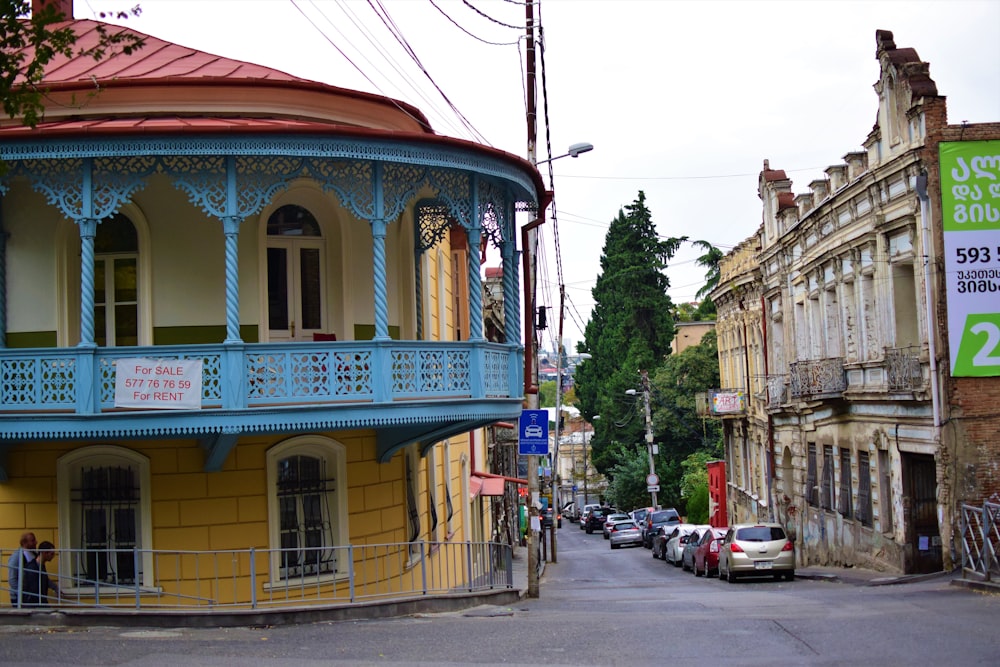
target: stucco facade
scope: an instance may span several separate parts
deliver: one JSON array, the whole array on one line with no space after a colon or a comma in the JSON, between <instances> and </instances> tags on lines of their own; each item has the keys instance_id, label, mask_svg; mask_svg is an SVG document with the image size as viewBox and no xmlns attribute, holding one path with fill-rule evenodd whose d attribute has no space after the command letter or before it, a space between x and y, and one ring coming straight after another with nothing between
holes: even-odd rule
<instances>
[{"instance_id":1,"label":"stucco facade","mask_svg":"<svg viewBox=\"0 0 1000 667\"><path fill-rule=\"evenodd\" d=\"M0 542L3 565L24 530L55 542L61 553L54 567L70 605L162 603L168 606L307 604L477 586L501 564L496 553L468 548L495 535L481 491L489 463L486 427L516 421L524 399L514 210L538 210L545 192L535 167L513 155L433 133L420 111L401 102L295 78L287 74L198 52L148 37L145 49L93 64L56 59L47 72L54 110L34 129L15 120L0 122L0 153L8 168L0 175ZM502 264L502 335L486 340L480 258L485 252ZM142 380L139 369L155 369L156 389L129 403L120 392ZM96 81L103 89L81 109L69 100ZM94 38L94 21L72 22L83 43Z\"/></svg>"},{"instance_id":2,"label":"stucco facade","mask_svg":"<svg viewBox=\"0 0 1000 667\"><path fill-rule=\"evenodd\" d=\"M942 140L996 138L997 126L947 126L945 100L914 50L896 47L891 32L877 31L876 56L880 64L877 122L858 152L850 152L798 195L786 173L765 163L758 182L764 220L758 232L722 260L720 286L713 295L719 311L719 351L723 385L748 389L746 413L725 417L731 521L771 518L782 522L795 534L799 563L858 565L899 572L921 572L951 567L960 553L957 520L959 503L981 501L996 491L996 446L983 436L967 437L969 430L1000 432L996 416L987 416L978 397L997 391L997 378L953 378L949 377L937 145ZM974 383L971 419L959 395Z\"/></svg>"}]
</instances>

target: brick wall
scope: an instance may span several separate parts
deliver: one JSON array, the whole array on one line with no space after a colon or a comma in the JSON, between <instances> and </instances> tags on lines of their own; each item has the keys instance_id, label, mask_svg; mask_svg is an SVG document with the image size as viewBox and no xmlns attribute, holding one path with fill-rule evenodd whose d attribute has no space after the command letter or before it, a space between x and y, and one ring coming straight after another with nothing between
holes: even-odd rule
<instances>
[{"instance_id":1,"label":"brick wall","mask_svg":"<svg viewBox=\"0 0 1000 667\"><path fill-rule=\"evenodd\" d=\"M924 163L928 165L928 189L931 199L937 280L934 288L938 296L936 304L938 359L942 381L942 446L946 467L951 472L948 481L954 493L953 499L956 510L960 503L980 504L984 499L1000 503L1000 377L971 378L967 377L954 378L949 375L949 352L946 327L947 317L947 299L943 266L943 240L941 200L941 182L938 161L938 146L940 142L1000 140L1000 123L986 123L970 125L947 125L943 101L935 100L927 109L928 138L922 156Z\"/></svg>"}]
</instances>

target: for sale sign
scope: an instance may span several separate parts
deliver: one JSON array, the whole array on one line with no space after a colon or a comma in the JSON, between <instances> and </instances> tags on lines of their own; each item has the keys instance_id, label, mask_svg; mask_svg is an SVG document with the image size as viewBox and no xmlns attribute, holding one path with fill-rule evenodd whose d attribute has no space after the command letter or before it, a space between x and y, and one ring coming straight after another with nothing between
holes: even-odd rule
<instances>
[{"instance_id":1,"label":"for sale sign","mask_svg":"<svg viewBox=\"0 0 1000 667\"><path fill-rule=\"evenodd\" d=\"M115 407L130 408L190 410L201 408L203 360L170 360L143 358L119 359L116 364Z\"/></svg>"},{"instance_id":2,"label":"for sale sign","mask_svg":"<svg viewBox=\"0 0 1000 667\"><path fill-rule=\"evenodd\" d=\"M941 142L939 149L948 315L948 331L952 376L1000 376L1000 141Z\"/></svg>"}]
</instances>

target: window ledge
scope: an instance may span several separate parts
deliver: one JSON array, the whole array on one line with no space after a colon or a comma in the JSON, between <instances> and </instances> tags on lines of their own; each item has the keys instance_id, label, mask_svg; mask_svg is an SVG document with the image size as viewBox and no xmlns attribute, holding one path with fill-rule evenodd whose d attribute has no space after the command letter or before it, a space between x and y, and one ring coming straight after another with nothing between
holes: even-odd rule
<instances>
[{"instance_id":1,"label":"window ledge","mask_svg":"<svg viewBox=\"0 0 1000 667\"><path fill-rule=\"evenodd\" d=\"M349 578L347 573L336 572L334 573L325 573L321 575L310 575L271 582L265 582L263 585L263 591L278 591L291 590L303 588L310 588L345 581Z\"/></svg>"},{"instance_id":2,"label":"window ledge","mask_svg":"<svg viewBox=\"0 0 1000 667\"><path fill-rule=\"evenodd\" d=\"M136 587L123 585L103 584L98 587L94 586L64 587L60 588L60 598L91 597L97 597L98 589L101 597L110 596L119 598L129 596L134 596L136 592ZM139 590L140 595L160 595L164 592L162 587L140 585Z\"/></svg>"}]
</instances>

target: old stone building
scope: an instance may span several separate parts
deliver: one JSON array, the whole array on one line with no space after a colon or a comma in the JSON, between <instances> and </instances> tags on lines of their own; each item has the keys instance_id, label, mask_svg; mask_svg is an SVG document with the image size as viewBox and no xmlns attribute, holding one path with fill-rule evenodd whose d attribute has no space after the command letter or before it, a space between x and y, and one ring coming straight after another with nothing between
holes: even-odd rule
<instances>
[{"instance_id":1,"label":"old stone building","mask_svg":"<svg viewBox=\"0 0 1000 667\"><path fill-rule=\"evenodd\" d=\"M1000 338L1000 316L996 315L997 262L1000 228L1000 188L989 186L1000 178L1000 124L947 125L946 102L914 49L897 48L889 31L876 32L879 67L877 121L858 152L849 152L798 195L786 173L765 163L758 182L763 211L761 228L720 262L720 286L713 294L719 314L719 352L723 386L746 391L743 408L724 416L729 476L729 508L732 522L775 518L796 535L799 564L853 564L891 571L919 572L951 567L960 555L959 506L997 497L1000 420L995 409L1000 393L1000 362L989 342ZM944 212L980 223L973 244L984 249L975 256L946 242L942 213L939 156L947 153L945 147L981 166L983 189L956 190L958 198L984 193L977 218L961 201ZM949 320L949 295L977 287L954 283L961 276L948 262L974 262L984 294L971 301L971 335ZM982 364L970 371L957 367L948 332L982 351L974 357Z\"/></svg>"}]
</instances>

